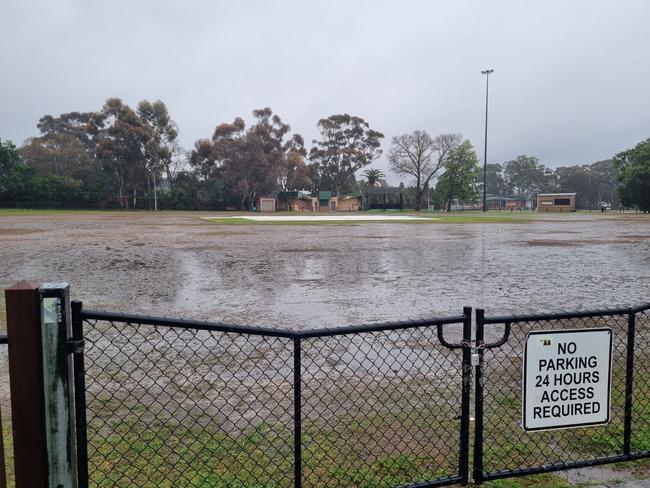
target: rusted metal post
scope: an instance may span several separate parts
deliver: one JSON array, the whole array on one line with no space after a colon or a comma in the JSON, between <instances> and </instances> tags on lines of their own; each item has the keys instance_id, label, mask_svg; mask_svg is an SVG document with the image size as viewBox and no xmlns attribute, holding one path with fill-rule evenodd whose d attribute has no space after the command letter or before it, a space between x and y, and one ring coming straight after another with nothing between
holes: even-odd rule
<instances>
[{"instance_id":1,"label":"rusted metal post","mask_svg":"<svg viewBox=\"0 0 650 488\"><path fill-rule=\"evenodd\" d=\"M71 335L69 288L67 284L47 284L40 287L33 283L19 283L5 291L7 314L10 380L13 427L16 488L76 488L73 424L73 409L71 399L71 360L68 351L68 340Z\"/></svg>"}]
</instances>

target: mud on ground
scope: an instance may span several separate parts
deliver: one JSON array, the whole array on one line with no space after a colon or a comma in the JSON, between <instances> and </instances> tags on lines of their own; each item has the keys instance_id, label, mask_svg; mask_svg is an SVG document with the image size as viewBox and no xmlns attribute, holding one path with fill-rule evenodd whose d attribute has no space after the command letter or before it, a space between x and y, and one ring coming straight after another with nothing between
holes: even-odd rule
<instances>
[{"instance_id":1,"label":"mud on ground","mask_svg":"<svg viewBox=\"0 0 650 488\"><path fill-rule=\"evenodd\" d=\"M82 299L86 308L300 328L460 314L464 305L486 308L488 314L501 314L598 308L650 301L650 218L643 216L568 216L535 219L521 224L374 224L312 226L220 225L199 220L197 213L98 213L59 215L20 215L0 217L0 284L4 287L18 280L69 281L74 299ZM4 384L0 393L6 405L7 389Z\"/></svg>"},{"instance_id":2,"label":"mud on ground","mask_svg":"<svg viewBox=\"0 0 650 488\"><path fill-rule=\"evenodd\" d=\"M0 221L0 285L6 286L20 279L69 281L74 296L88 307L239 322L267 323L295 327L330 325L459 313L464 305L486 307L488 314L590 308L647 301L650 296L650 217L641 215L570 215L536 219L520 224L434 224L422 225L369 223L335 226L216 225L198 219L199 213L116 213L1 216Z\"/></svg>"}]
</instances>

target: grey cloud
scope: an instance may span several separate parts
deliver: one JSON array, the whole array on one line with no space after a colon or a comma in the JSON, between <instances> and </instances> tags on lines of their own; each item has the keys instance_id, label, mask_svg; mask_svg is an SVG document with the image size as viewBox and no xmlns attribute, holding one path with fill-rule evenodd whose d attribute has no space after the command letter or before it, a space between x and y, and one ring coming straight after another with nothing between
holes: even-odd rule
<instances>
[{"instance_id":1,"label":"grey cloud","mask_svg":"<svg viewBox=\"0 0 650 488\"><path fill-rule=\"evenodd\" d=\"M197 138L209 136L217 123L250 114L252 109L269 105L309 141L317 136L315 125L318 118L343 111L362 116L386 135L385 151L392 136L417 129L464 133L482 156L483 140L484 80L479 70L491 66L489 162L500 162L524 153L534 155L547 165L586 163L603 159L650 136L650 37L647 32L650 4L646 0L604 1L489 2L379 1L251 1L245 2L77 1L47 2L23 0L1 4L0 60L3 68L0 78L0 137L20 142L37 133L35 125L41 115L98 109L108 97L116 95L132 105L143 98L164 100L180 127L180 141L189 148ZM376 166L387 169L385 157Z\"/></svg>"}]
</instances>

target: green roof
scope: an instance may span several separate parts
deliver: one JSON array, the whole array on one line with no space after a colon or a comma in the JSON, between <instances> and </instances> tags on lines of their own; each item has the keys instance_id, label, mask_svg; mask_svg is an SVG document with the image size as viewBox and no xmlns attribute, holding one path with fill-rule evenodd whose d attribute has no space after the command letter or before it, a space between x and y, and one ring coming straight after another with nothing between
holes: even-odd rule
<instances>
[{"instance_id":1,"label":"green roof","mask_svg":"<svg viewBox=\"0 0 650 488\"><path fill-rule=\"evenodd\" d=\"M319 191L318 194L318 198L321 200L329 200L332 196L332 191Z\"/></svg>"}]
</instances>

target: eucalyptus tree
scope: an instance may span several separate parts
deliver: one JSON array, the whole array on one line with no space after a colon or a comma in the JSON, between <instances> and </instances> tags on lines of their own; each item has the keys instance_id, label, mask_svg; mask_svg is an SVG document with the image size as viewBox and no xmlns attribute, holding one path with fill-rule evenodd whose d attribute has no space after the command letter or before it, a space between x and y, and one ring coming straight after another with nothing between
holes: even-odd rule
<instances>
[{"instance_id":1,"label":"eucalyptus tree","mask_svg":"<svg viewBox=\"0 0 650 488\"><path fill-rule=\"evenodd\" d=\"M154 210L158 210L157 181L164 173L170 186L173 182L173 170L174 154L178 149L177 141L178 129L176 124L171 118L164 102L158 100L152 103L147 100L142 100L137 107L137 112L140 117L151 129L151 137L145 147L145 166L153 182Z\"/></svg>"},{"instance_id":2,"label":"eucalyptus tree","mask_svg":"<svg viewBox=\"0 0 650 488\"><path fill-rule=\"evenodd\" d=\"M381 142L383 134L370 128L369 124L361 117L344 114L337 114L319 120L317 126L321 136L319 140L313 140L313 146L310 151L309 156L310 161L316 165L319 170L321 178L330 180L335 195L339 196L344 186L357 171L369 165L382 155Z\"/></svg>"},{"instance_id":3,"label":"eucalyptus tree","mask_svg":"<svg viewBox=\"0 0 650 488\"><path fill-rule=\"evenodd\" d=\"M134 209L137 205L138 191L146 180L147 174L146 160L147 156L147 150L153 137L153 129L130 107L117 98L109 98L102 109L103 121L96 148L96 154L102 163L104 170L112 173L117 177L119 198L121 207L129 209L129 199Z\"/></svg>"},{"instance_id":4,"label":"eucalyptus tree","mask_svg":"<svg viewBox=\"0 0 650 488\"><path fill-rule=\"evenodd\" d=\"M242 209L250 208L258 196L274 192L280 186L282 181L288 186L302 172L301 163L306 153L302 137L298 134L290 135L290 126L269 108L252 111L256 121L247 129L244 120L238 117L231 123L222 123L217 126L211 139L202 139L197 141L190 157L190 162L204 179L220 178L238 198Z\"/></svg>"}]
</instances>

